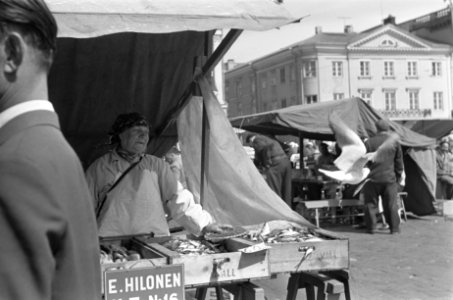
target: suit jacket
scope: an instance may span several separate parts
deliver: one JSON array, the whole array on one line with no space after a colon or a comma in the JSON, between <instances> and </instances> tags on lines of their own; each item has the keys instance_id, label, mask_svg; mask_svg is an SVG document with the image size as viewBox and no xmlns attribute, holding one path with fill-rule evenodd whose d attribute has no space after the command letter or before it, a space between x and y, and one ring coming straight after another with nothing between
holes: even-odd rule
<instances>
[{"instance_id":1,"label":"suit jacket","mask_svg":"<svg viewBox=\"0 0 453 300\"><path fill-rule=\"evenodd\" d=\"M49 111L39 110L19 115L0 128L0 299L28 299L83 300L100 299L100 269L99 248L93 206L79 159L60 132L57 114Z\"/></svg>"},{"instance_id":2,"label":"suit jacket","mask_svg":"<svg viewBox=\"0 0 453 300\"><path fill-rule=\"evenodd\" d=\"M385 157L388 158L381 162L374 162L369 165L370 169L370 173L368 176L373 182L384 183L390 183L399 182L402 175L404 169L403 156L401 147L399 143L396 143L393 148L385 151ZM376 151L381 144L388 138L388 134L385 132L380 132L366 141L365 144L367 152L372 152Z\"/></svg>"}]
</instances>

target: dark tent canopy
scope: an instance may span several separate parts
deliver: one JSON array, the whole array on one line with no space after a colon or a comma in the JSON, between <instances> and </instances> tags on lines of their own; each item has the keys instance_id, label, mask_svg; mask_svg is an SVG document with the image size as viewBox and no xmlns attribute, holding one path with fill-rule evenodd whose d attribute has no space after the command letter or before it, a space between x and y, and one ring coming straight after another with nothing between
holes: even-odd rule
<instances>
[{"instance_id":1,"label":"dark tent canopy","mask_svg":"<svg viewBox=\"0 0 453 300\"><path fill-rule=\"evenodd\" d=\"M453 130L453 120L449 119L432 119L428 120L417 120L397 121L406 127L410 128L411 130L424 135L434 138L438 140L450 134Z\"/></svg>"},{"instance_id":2,"label":"dark tent canopy","mask_svg":"<svg viewBox=\"0 0 453 300\"><path fill-rule=\"evenodd\" d=\"M337 101L331 101L308 105L300 105L258 114L232 118L231 122L234 127L258 133L273 135L291 135L320 140L334 140L334 136L328 124L328 117L331 112L335 111L346 124L362 138L367 138L376 134L375 124L378 119L386 119L360 98L354 98ZM435 139L419 134L397 123L389 121L391 129L399 134L401 138L401 143L405 150L404 160L407 179L405 190L409 193L406 209L418 215L430 214L435 212L433 204L435 197L436 172L435 151Z\"/></svg>"}]
</instances>

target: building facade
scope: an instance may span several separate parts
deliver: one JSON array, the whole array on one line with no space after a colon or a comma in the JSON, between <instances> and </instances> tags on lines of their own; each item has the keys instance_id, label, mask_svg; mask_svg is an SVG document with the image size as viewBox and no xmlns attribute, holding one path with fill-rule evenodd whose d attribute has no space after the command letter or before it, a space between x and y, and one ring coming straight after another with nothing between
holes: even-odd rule
<instances>
[{"instance_id":1,"label":"building facade","mask_svg":"<svg viewBox=\"0 0 453 300\"><path fill-rule=\"evenodd\" d=\"M384 24L360 33L354 32L351 26L346 26L343 33L324 33L320 27L315 28L315 35L291 46L225 72L225 98L229 106L228 113L230 117L257 113L299 104L308 104L354 97L360 97L366 101L374 108L393 119L447 118L451 117L452 101L451 47L446 44L435 43L412 34L406 30L395 26L393 18L388 18Z\"/></svg>"}]
</instances>

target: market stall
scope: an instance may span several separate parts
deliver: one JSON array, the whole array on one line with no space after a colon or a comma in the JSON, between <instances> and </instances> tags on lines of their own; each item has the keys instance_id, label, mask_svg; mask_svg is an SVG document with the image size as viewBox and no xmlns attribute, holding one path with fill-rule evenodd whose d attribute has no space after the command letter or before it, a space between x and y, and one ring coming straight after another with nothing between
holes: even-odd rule
<instances>
[{"instance_id":1,"label":"market stall","mask_svg":"<svg viewBox=\"0 0 453 300\"><path fill-rule=\"evenodd\" d=\"M258 133L277 135L292 135L310 139L334 141L334 136L329 126L328 117L330 112L335 111L343 120L350 127L362 138L368 138L376 133L375 124L377 120L386 118L360 98L353 98L336 101L331 101L307 105L298 105L268 112L234 118L230 120L234 127ZM406 183L405 190L408 194L406 209L418 215L427 215L435 212L433 204L435 197L436 175L435 149L435 140L415 132L395 122L389 121L391 129L399 134L404 153L404 161L406 177Z\"/></svg>"},{"instance_id":2,"label":"market stall","mask_svg":"<svg viewBox=\"0 0 453 300\"><path fill-rule=\"evenodd\" d=\"M59 116L62 130L82 161L85 167L105 149L107 132L114 118L120 113L137 111L145 115L151 124L151 142L147 152L162 156L178 138L182 149L184 166L190 181L191 191L218 222L232 224L236 229L277 220L292 222L327 239L316 241L316 245L301 245L304 241L287 244L294 253L288 267L274 272L298 271L300 266L312 270L343 269L348 267L348 242L316 227L294 212L269 188L253 166L213 94L211 71L243 30L266 30L287 24L297 20L290 16L279 1L256 0L250 1L235 0L227 1L201 0L194 2L179 0L128 1L114 0L68 1L48 0L49 7L56 17L59 28L58 50L49 78L50 98ZM106 297L109 293L124 296L125 292L149 293L152 278L173 274L174 288L217 285L235 282L248 282L251 278L271 276L273 262L282 256L269 253L267 248L252 256L238 252L236 248L227 248L219 258L214 254L207 254L206 267L195 273L200 276L193 278L193 269L199 266L191 258L163 249L161 240L140 239L136 237L119 237L101 243L112 256L112 261L103 266ZM216 29L232 28L215 49L212 45ZM149 294L152 299L165 299L163 295ZM178 291L166 292L168 300Z\"/></svg>"}]
</instances>

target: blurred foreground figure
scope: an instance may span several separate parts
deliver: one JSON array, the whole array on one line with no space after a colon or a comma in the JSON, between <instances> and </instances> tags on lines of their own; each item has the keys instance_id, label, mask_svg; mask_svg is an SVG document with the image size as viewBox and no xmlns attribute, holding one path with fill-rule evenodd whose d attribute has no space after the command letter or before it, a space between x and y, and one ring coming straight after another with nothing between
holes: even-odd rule
<instances>
[{"instance_id":1,"label":"blurred foreground figure","mask_svg":"<svg viewBox=\"0 0 453 300\"><path fill-rule=\"evenodd\" d=\"M101 297L100 285L99 246L92 203L80 161L61 133L58 118L48 98L47 77L55 50L57 28L55 20L43 0L0 0L0 238L0 300L34 299L95 300Z\"/></svg>"}]
</instances>

